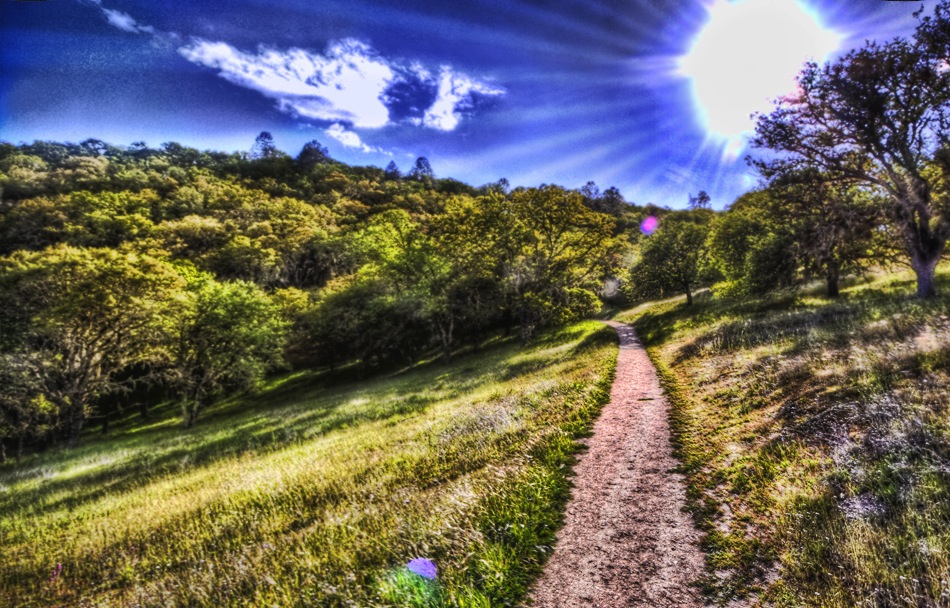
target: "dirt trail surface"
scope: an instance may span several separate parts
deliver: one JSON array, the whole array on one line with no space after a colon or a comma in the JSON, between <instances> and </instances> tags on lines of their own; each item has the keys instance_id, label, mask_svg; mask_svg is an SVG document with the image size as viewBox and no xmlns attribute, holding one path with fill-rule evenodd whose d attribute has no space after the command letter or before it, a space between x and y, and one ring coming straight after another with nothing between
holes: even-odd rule
<instances>
[{"instance_id":1,"label":"dirt trail surface","mask_svg":"<svg viewBox=\"0 0 950 608\"><path fill-rule=\"evenodd\" d=\"M677 463L672 454L667 404L653 366L632 327L610 321L620 337L620 351L611 396L586 443L588 447L576 466L573 492L553 555L532 591L533 606L544 608L579 607L611 608L618 607L697 607L703 605L697 589L689 584L702 575L703 558L699 548L699 534L685 511L685 486L682 476L670 471Z\"/></svg>"}]
</instances>

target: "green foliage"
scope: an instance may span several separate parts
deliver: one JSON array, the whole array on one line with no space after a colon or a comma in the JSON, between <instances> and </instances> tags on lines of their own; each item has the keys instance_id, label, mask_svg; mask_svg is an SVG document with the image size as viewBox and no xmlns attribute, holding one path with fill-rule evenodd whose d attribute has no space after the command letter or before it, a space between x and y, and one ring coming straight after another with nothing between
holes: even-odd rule
<instances>
[{"instance_id":1,"label":"green foliage","mask_svg":"<svg viewBox=\"0 0 950 608\"><path fill-rule=\"evenodd\" d=\"M273 302L255 285L241 281L220 283L205 275L193 273L185 290L182 309L171 323L168 331L170 358L167 374L170 383L180 395L186 426L192 427L202 410L220 397L236 391L247 391L257 388L263 380L266 372L281 363L287 326Z\"/></svg>"},{"instance_id":2,"label":"green foliage","mask_svg":"<svg viewBox=\"0 0 950 608\"><path fill-rule=\"evenodd\" d=\"M124 382L115 375L130 366L160 362L164 353L162 328L178 311L173 295L185 284L178 272L165 261L145 255L108 249L83 249L62 246L37 252L21 251L0 260L0 350L26 368L33 378L36 393L55 405L57 420L67 438L76 439L95 399L123 388Z\"/></svg>"},{"instance_id":3,"label":"green foliage","mask_svg":"<svg viewBox=\"0 0 950 608\"><path fill-rule=\"evenodd\" d=\"M410 364L415 362L425 349L429 340L426 321L422 311L423 302L414 293L397 291L393 285L382 279L370 277L355 277L331 283L320 293L314 310L305 322L311 343L319 344L321 349L310 354L316 362L334 367L355 359L362 362L377 365L396 363Z\"/></svg>"},{"instance_id":4,"label":"green foliage","mask_svg":"<svg viewBox=\"0 0 950 608\"><path fill-rule=\"evenodd\" d=\"M798 263L794 254L795 241L788 223L780 220L781 204L773 191L762 190L745 193L724 213L716 219L711 228L707 243L711 261L726 280L731 283L731 292L735 294L761 294L775 289L792 286L798 278L797 269Z\"/></svg>"},{"instance_id":5,"label":"green foliage","mask_svg":"<svg viewBox=\"0 0 950 608\"><path fill-rule=\"evenodd\" d=\"M582 195L554 186L546 186L541 188L516 190L509 199L497 199L489 220L491 238L504 256L501 261L507 283L513 295L513 306L520 323L522 340L529 340L537 327L550 323L556 324L593 312L591 306L605 277L616 263L619 244L613 237L614 221L608 216L592 211L584 206Z\"/></svg>"},{"instance_id":6,"label":"green foliage","mask_svg":"<svg viewBox=\"0 0 950 608\"><path fill-rule=\"evenodd\" d=\"M713 262L729 283L728 292L734 294L759 295L772 290L789 287L814 278L826 281L828 296L837 296L841 278L846 274L866 270L871 263L886 264L892 257L889 250L892 238L882 227L884 221L879 200L866 190L843 184L836 184L813 172L783 173L767 188L745 194L715 220L707 244Z\"/></svg>"},{"instance_id":7,"label":"green foliage","mask_svg":"<svg viewBox=\"0 0 950 608\"><path fill-rule=\"evenodd\" d=\"M707 260L706 243L710 229L711 211L699 209L686 212L670 213L663 218L655 233L640 240L639 256L637 262L630 270L629 281L633 299L638 300L669 295L675 293L686 294L688 304L692 304L693 291L704 282L708 282L711 275Z\"/></svg>"}]
</instances>

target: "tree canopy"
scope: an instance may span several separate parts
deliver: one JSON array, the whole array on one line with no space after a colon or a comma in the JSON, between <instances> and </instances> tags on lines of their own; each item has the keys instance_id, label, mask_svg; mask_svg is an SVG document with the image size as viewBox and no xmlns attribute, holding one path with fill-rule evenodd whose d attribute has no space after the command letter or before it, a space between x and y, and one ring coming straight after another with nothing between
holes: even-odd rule
<instances>
[{"instance_id":1,"label":"tree canopy","mask_svg":"<svg viewBox=\"0 0 950 608\"><path fill-rule=\"evenodd\" d=\"M934 270L950 234L950 198L941 195L941 178L934 166L938 154L948 146L947 128L950 123L950 72L946 68L950 53L947 43L950 3L943 1L936 6L933 16L921 18L914 37L883 43L870 42L824 65L809 62L798 77L799 91L780 100L772 113L758 117L754 145L784 153L777 158L755 162L767 177L808 169L822 171L829 180L861 184L887 195L886 213L901 234L910 263L917 275L918 297L935 295Z\"/></svg>"}]
</instances>

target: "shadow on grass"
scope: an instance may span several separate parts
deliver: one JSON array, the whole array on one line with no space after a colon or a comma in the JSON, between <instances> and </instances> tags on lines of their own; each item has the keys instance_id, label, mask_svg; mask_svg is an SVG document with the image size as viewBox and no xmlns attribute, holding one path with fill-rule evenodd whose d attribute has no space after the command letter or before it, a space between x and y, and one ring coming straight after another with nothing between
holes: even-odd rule
<instances>
[{"instance_id":1,"label":"shadow on grass","mask_svg":"<svg viewBox=\"0 0 950 608\"><path fill-rule=\"evenodd\" d=\"M27 490L0 492L0 520L27 508L34 517L64 509L74 510L107 495L124 492L168 475L174 475L252 451L270 451L298 442L308 441L339 429L372 421L388 420L421 413L434 402L454 398L487 382L511 379L536 373L558 362L529 355L525 361L512 364L506 359L521 349L509 341L461 358L450 366L436 360L416 367L412 375L388 372L358 383L342 384L330 373L301 372L274 380L261 394L230 399L206 411L193 429L183 429L174 417L175 407L161 409L168 417L148 420L146 428L129 430L110 437L91 436L88 442L72 450L61 449L34 456L22 466L11 464L0 470L0 482L37 484ZM586 351L609 338L609 334L598 332L576 344L571 355ZM541 345L581 336L584 331L562 332L542 336ZM63 470L68 477L40 480L55 470ZM89 461L89 472L69 473L70 466L82 467ZM48 499L62 493L62 499ZM108 461L113 454L118 462Z\"/></svg>"},{"instance_id":2,"label":"shadow on grass","mask_svg":"<svg viewBox=\"0 0 950 608\"><path fill-rule=\"evenodd\" d=\"M137 449L138 454L115 467L97 467L88 473L44 481L24 492L10 492L0 495L0 518L12 515L27 505L34 516L63 509L74 510L106 495L123 492L163 476L211 464L217 461L252 451L267 450L299 441L306 441L339 429L365 422L399 417L421 412L441 395L427 399L418 395L410 395L404 398L392 401L380 408L367 407L345 412L339 411L348 403L340 401L320 405L305 412L273 412L232 422L225 429L226 420L216 425L200 425L192 429L168 428L147 433L151 437L135 437L131 442L120 441L113 449ZM64 493L60 500L44 501L42 497ZM291 423L282 417L282 413L292 415ZM219 413L218 418L228 418L224 413Z\"/></svg>"}]
</instances>

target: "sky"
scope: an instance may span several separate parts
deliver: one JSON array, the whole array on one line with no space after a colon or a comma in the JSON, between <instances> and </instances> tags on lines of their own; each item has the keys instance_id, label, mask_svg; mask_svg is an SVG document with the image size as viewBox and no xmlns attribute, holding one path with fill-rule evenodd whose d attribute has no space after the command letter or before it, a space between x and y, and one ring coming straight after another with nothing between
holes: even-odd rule
<instances>
[{"instance_id":1,"label":"sky","mask_svg":"<svg viewBox=\"0 0 950 608\"><path fill-rule=\"evenodd\" d=\"M682 208L700 189L710 193L713 208L723 208L758 182L744 156L761 153L747 146L751 111L768 111L770 100L794 89L794 75L803 60L833 57L870 39L885 40L912 32L919 3L881 0L400 0L166 1L126 0L0 0L0 140L16 143L46 140L78 142L91 136L120 146L143 140L152 147L171 141L203 149L248 151L261 130L271 132L279 149L295 156L306 142L316 139L337 159L351 164L385 166L391 161L408 171L418 156L427 156L437 177L452 177L476 186L507 178L512 185L558 184L575 189L592 180L602 189L617 187L628 201Z\"/></svg>"}]
</instances>

